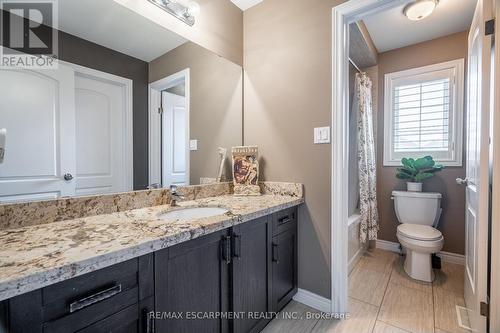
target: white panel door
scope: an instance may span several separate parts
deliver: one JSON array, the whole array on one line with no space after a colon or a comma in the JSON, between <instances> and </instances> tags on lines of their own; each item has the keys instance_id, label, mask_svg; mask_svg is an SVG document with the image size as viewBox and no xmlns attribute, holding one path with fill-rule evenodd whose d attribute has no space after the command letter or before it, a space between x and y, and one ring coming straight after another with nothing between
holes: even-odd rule
<instances>
[{"instance_id":1,"label":"white panel door","mask_svg":"<svg viewBox=\"0 0 500 333\"><path fill-rule=\"evenodd\" d=\"M486 20L490 17L491 9L488 1L479 0L469 34L468 77L466 127L466 180L457 180L466 185L466 205L465 209L466 227L466 237L465 252L466 256L465 275L465 298L471 326L474 332L486 332L486 318L480 315L480 302L487 302L488 219L489 181L489 120L490 86L489 74L491 62L491 37L485 35L484 27Z\"/></svg>"},{"instance_id":2,"label":"white panel door","mask_svg":"<svg viewBox=\"0 0 500 333\"><path fill-rule=\"evenodd\" d=\"M188 145L188 127L189 122L188 115L186 111L186 106L185 97L166 92L162 92L163 111L162 122L162 184L165 188L171 185L187 185L189 182L187 174L188 154L189 154Z\"/></svg>"},{"instance_id":3,"label":"white panel door","mask_svg":"<svg viewBox=\"0 0 500 333\"><path fill-rule=\"evenodd\" d=\"M73 70L69 67L61 64L57 70L0 70L0 128L7 128L5 159L0 165L0 202L24 201L56 198L62 196L72 196L75 192L75 180L65 180L63 175L68 174L73 176L75 172L75 154L74 147L75 143L74 78Z\"/></svg>"},{"instance_id":4,"label":"white panel door","mask_svg":"<svg viewBox=\"0 0 500 333\"><path fill-rule=\"evenodd\" d=\"M105 193L113 193L127 190L124 168L126 164L125 155L125 91L123 86L100 78L77 73L75 77L76 138L76 195L87 195Z\"/></svg>"}]
</instances>

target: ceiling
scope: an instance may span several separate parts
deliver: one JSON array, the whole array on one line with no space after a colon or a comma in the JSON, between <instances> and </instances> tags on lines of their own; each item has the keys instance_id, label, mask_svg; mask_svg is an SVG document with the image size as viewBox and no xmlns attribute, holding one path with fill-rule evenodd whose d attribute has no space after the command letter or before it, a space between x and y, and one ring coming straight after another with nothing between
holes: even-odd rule
<instances>
[{"instance_id":1,"label":"ceiling","mask_svg":"<svg viewBox=\"0 0 500 333\"><path fill-rule=\"evenodd\" d=\"M264 0L230 0L243 11L244 11L254 6L263 1Z\"/></svg>"},{"instance_id":2,"label":"ceiling","mask_svg":"<svg viewBox=\"0 0 500 333\"><path fill-rule=\"evenodd\" d=\"M66 32L92 42L148 62L185 43L187 40L119 4L112 0L65 0L59 2L59 30Z\"/></svg>"},{"instance_id":3,"label":"ceiling","mask_svg":"<svg viewBox=\"0 0 500 333\"><path fill-rule=\"evenodd\" d=\"M426 18L420 21L411 21L403 14L404 4L375 14L365 18L363 20L378 51L383 52L434 39L455 33L467 30L471 24L477 0L440 0L433 14Z\"/></svg>"}]
</instances>

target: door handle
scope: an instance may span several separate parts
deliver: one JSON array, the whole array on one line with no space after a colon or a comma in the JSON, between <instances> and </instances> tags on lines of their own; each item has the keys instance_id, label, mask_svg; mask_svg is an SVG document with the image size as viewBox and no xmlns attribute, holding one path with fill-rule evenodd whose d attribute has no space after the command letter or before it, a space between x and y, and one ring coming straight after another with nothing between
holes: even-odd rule
<instances>
[{"instance_id":1,"label":"door handle","mask_svg":"<svg viewBox=\"0 0 500 333\"><path fill-rule=\"evenodd\" d=\"M235 234L232 236L234 237L233 250L233 257L238 258L236 259L241 259L241 235Z\"/></svg>"},{"instance_id":2,"label":"door handle","mask_svg":"<svg viewBox=\"0 0 500 333\"><path fill-rule=\"evenodd\" d=\"M229 265L231 262L231 237L229 236L223 236L221 242L221 251L222 259L225 263Z\"/></svg>"},{"instance_id":3,"label":"door handle","mask_svg":"<svg viewBox=\"0 0 500 333\"><path fill-rule=\"evenodd\" d=\"M470 181L466 178L464 179L460 178L456 178L456 183L459 185L464 185L468 186L469 182Z\"/></svg>"},{"instance_id":4,"label":"door handle","mask_svg":"<svg viewBox=\"0 0 500 333\"><path fill-rule=\"evenodd\" d=\"M278 263L279 263L279 244L275 243L273 243L272 246L272 261Z\"/></svg>"},{"instance_id":5,"label":"door handle","mask_svg":"<svg viewBox=\"0 0 500 333\"><path fill-rule=\"evenodd\" d=\"M72 174L70 173L65 173L63 177L65 181L70 181L74 178Z\"/></svg>"}]
</instances>

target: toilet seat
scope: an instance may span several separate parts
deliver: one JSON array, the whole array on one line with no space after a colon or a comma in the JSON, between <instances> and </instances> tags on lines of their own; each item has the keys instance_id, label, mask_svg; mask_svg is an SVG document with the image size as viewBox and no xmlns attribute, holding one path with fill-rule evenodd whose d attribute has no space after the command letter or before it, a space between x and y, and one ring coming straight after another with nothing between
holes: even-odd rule
<instances>
[{"instance_id":1,"label":"toilet seat","mask_svg":"<svg viewBox=\"0 0 500 333\"><path fill-rule=\"evenodd\" d=\"M408 224L404 223L406 224L401 224L397 227L397 231L400 235L410 239L421 241L434 241L439 240L443 238L442 233L438 230L432 227L427 225Z\"/></svg>"}]
</instances>

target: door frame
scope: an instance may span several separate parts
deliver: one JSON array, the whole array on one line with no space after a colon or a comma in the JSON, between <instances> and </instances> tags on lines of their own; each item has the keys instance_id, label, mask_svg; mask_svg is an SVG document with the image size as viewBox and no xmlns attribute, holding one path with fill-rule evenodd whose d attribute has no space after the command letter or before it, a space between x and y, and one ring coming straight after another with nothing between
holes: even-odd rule
<instances>
[{"instance_id":1,"label":"door frame","mask_svg":"<svg viewBox=\"0 0 500 333\"><path fill-rule=\"evenodd\" d=\"M186 164L186 180L188 185L190 182L190 98L190 68L187 68L159 80L150 83L148 87L149 108L148 112L149 126L149 184L162 184L162 156L160 138L161 140L161 128L162 124L159 110L161 106L161 92L174 86L183 80L185 83L185 102L187 115L186 142L187 157Z\"/></svg>"},{"instance_id":2,"label":"door frame","mask_svg":"<svg viewBox=\"0 0 500 333\"><path fill-rule=\"evenodd\" d=\"M491 122L493 147L492 152L492 190L491 221L490 239L491 249L491 259L490 263L491 267L490 280L490 332L500 332L500 204L499 206L500 198L500 117L500 98L494 98L494 102ZM500 42L495 42L494 49L494 61L493 96L500 96ZM500 16L500 0L494 0L495 31L500 31L500 23L498 19Z\"/></svg>"},{"instance_id":3,"label":"door frame","mask_svg":"<svg viewBox=\"0 0 500 333\"><path fill-rule=\"evenodd\" d=\"M360 19L365 16L403 4L411 2L411 0L349 0L337 6L332 9L332 121L332 137L331 210L331 313L344 313L348 311L348 267L347 262L348 250L347 246L348 222L347 196L348 192L348 156L349 152L348 101L347 97L349 92L348 81L349 24ZM493 204L491 239L492 248L491 267L490 318L490 327L492 332L500 331L500 266L500 205ZM494 117L493 122L494 130L493 143L493 174L500 175L500 117ZM495 92L494 96L500 96L500 42L495 47ZM500 201L500 178L493 178L492 194L494 202ZM493 114L500 114L500 99L495 98ZM500 17L500 0L494 0L496 13L495 17ZM500 31L500 21L496 20L496 31Z\"/></svg>"},{"instance_id":4,"label":"door frame","mask_svg":"<svg viewBox=\"0 0 500 333\"><path fill-rule=\"evenodd\" d=\"M410 2L412 0L349 0L337 6L332 9L332 106L331 115L332 141L331 162L332 166L331 173L331 261L330 265L331 275L331 312L341 314L348 312L348 230L348 176L349 170L348 166L349 146L349 104L348 100L349 90L348 82L349 72L349 24L358 20L365 16Z\"/></svg>"},{"instance_id":5,"label":"door frame","mask_svg":"<svg viewBox=\"0 0 500 333\"><path fill-rule=\"evenodd\" d=\"M68 62L59 60L59 63L64 64L70 67L74 70L74 75L102 81L106 81L112 84L119 86L122 90L124 94L124 105L125 111L123 125L124 132L122 138L124 144L123 147L123 167L124 169L122 183L124 186L124 191L132 191L134 182L133 163L133 80L105 72Z\"/></svg>"}]
</instances>

